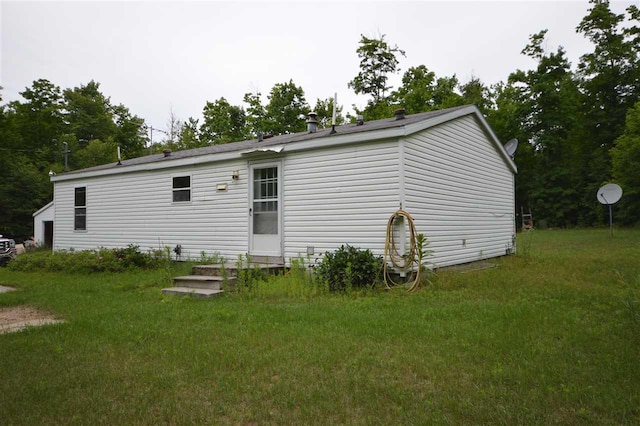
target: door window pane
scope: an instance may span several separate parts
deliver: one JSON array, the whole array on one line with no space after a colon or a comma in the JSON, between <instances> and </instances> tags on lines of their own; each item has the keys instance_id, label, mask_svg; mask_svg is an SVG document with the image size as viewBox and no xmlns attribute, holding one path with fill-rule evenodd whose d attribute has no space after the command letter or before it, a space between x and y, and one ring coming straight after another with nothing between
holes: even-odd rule
<instances>
[{"instance_id":1,"label":"door window pane","mask_svg":"<svg viewBox=\"0 0 640 426\"><path fill-rule=\"evenodd\" d=\"M253 196L253 234L263 234L278 235L278 167L269 167L267 168L254 169Z\"/></svg>"},{"instance_id":2,"label":"door window pane","mask_svg":"<svg viewBox=\"0 0 640 426\"><path fill-rule=\"evenodd\" d=\"M260 169L254 169L254 200L265 199L277 199L278 195L278 185L277 166L272 168Z\"/></svg>"},{"instance_id":3,"label":"door window pane","mask_svg":"<svg viewBox=\"0 0 640 426\"><path fill-rule=\"evenodd\" d=\"M266 214L256 214L253 216L254 220L254 234L261 235L267 234L268 235L274 235L278 234L277 214Z\"/></svg>"}]
</instances>

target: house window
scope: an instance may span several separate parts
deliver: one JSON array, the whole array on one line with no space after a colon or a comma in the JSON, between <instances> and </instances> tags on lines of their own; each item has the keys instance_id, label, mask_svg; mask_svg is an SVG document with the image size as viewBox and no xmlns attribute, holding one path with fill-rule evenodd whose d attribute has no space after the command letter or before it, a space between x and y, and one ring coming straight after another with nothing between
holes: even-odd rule
<instances>
[{"instance_id":1,"label":"house window","mask_svg":"<svg viewBox=\"0 0 640 426\"><path fill-rule=\"evenodd\" d=\"M86 187L75 187L74 208L74 230L86 230Z\"/></svg>"},{"instance_id":2,"label":"house window","mask_svg":"<svg viewBox=\"0 0 640 426\"><path fill-rule=\"evenodd\" d=\"M187 202L191 201L191 176L181 176L179 177L173 177L173 202Z\"/></svg>"}]
</instances>

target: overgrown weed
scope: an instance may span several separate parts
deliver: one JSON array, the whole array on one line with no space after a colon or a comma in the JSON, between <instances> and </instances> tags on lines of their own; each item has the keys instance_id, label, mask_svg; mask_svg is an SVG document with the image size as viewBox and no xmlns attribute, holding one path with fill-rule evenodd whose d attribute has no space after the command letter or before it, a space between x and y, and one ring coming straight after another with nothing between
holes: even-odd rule
<instances>
[{"instance_id":1,"label":"overgrown weed","mask_svg":"<svg viewBox=\"0 0 640 426\"><path fill-rule=\"evenodd\" d=\"M240 292L250 297L261 299L309 299L320 296L325 295L329 292L329 287L325 282L317 278L309 260L301 257L297 259L291 259L291 267L283 274L271 275L267 275L263 273L259 275L255 269L250 268L243 272L242 274L238 273L238 283L241 288Z\"/></svg>"},{"instance_id":2,"label":"overgrown weed","mask_svg":"<svg viewBox=\"0 0 640 426\"><path fill-rule=\"evenodd\" d=\"M519 239L520 244L518 245L516 254L520 257L524 258L526 260L531 260L532 255L531 251L533 243L534 231L533 229L528 229L530 230L523 231Z\"/></svg>"},{"instance_id":3,"label":"overgrown weed","mask_svg":"<svg viewBox=\"0 0 640 426\"><path fill-rule=\"evenodd\" d=\"M211 265L220 264L224 265L225 260L223 256L217 250L211 254L207 254L204 250L200 252L200 257L197 263L204 265Z\"/></svg>"},{"instance_id":4,"label":"overgrown weed","mask_svg":"<svg viewBox=\"0 0 640 426\"><path fill-rule=\"evenodd\" d=\"M261 270L259 266L253 264L251 255L247 253L246 255L239 254L236 262L237 280L235 288L238 293L254 294L254 289L258 284L266 279L266 274Z\"/></svg>"}]
</instances>

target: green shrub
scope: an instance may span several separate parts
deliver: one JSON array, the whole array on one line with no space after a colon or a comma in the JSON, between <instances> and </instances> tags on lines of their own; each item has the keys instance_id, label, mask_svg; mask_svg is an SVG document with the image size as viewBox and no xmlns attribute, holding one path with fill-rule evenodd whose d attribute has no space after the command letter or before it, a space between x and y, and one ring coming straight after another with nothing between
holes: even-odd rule
<instances>
[{"instance_id":1,"label":"green shrub","mask_svg":"<svg viewBox=\"0 0 640 426\"><path fill-rule=\"evenodd\" d=\"M349 290L353 288L361 288L373 285L380 278L382 263L381 257L375 256L369 249L364 250L347 245L343 245L339 249L332 253L326 252L323 259L316 268L316 273L319 279L327 283L331 291L342 291Z\"/></svg>"},{"instance_id":2,"label":"green shrub","mask_svg":"<svg viewBox=\"0 0 640 426\"><path fill-rule=\"evenodd\" d=\"M19 256L8 265L11 270L21 271L67 272L76 273L109 272L120 272L133 269L152 269L165 266L169 260L161 251L149 253L141 253L137 245L130 245L126 248L117 248L113 249L101 248L96 250L72 251L34 251Z\"/></svg>"}]
</instances>

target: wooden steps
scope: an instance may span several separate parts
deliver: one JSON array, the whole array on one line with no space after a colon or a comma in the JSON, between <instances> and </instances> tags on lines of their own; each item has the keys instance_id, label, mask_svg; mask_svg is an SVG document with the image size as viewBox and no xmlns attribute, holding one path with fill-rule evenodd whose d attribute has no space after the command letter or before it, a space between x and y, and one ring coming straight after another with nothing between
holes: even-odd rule
<instances>
[{"instance_id":1,"label":"wooden steps","mask_svg":"<svg viewBox=\"0 0 640 426\"><path fill-rule=\"evenodd\" d=\"M221 294L225 291L233 290L238 280L238 271L257 268L268 274L275 274L284 270L284 263L282 258L261 259L252 259L251 264L240 267L234 263L230 263L210 265L198 265L193 267L191 275L174 277L174 287L162 289L162 294L173 295L186 295L203 298L211 298Z\"/></svg>"}]
</instances>

